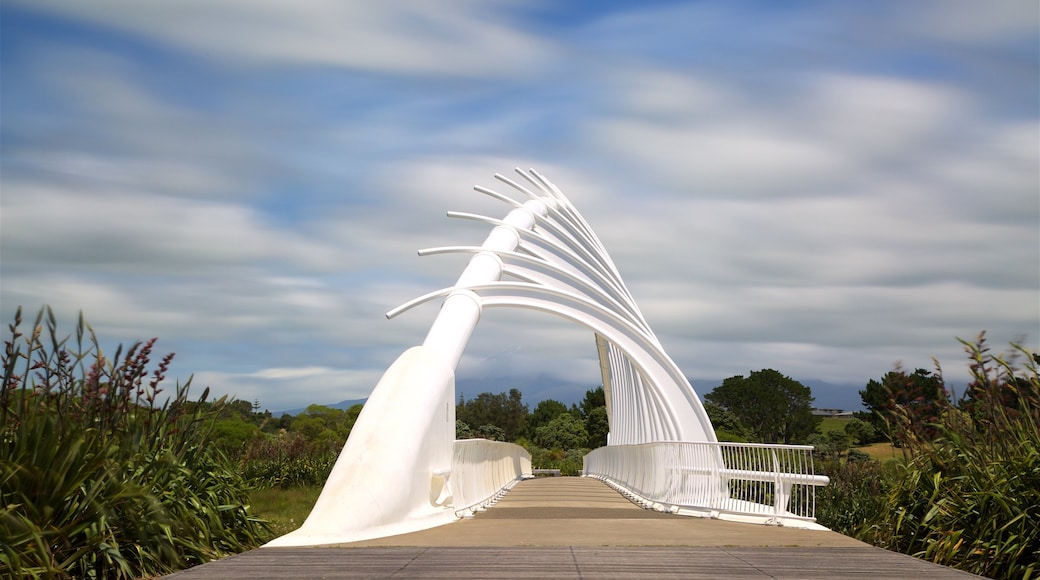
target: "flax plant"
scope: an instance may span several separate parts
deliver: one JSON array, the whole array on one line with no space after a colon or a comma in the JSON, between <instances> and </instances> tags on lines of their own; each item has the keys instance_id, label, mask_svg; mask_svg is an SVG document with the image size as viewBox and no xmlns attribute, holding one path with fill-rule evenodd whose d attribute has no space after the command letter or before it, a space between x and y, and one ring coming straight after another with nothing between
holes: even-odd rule
<instances>
[{"instance_id":1,"label":"flax plant","mask_svg":"<svg viewBox=\"0 0 1040 580\"><path fill-rule=\"evenodd\" d=\"M983 334L973 341L961 341L969 357L972 380L959 404L944 399L932 438L915 437L908 425L912 418L895 412L889 421L906 435L905 459L885 498L887 506L860 539L897 551L992 578L1035 578L1040 570L1040 402L1040 378L1037 367L1040 358L1013 344L1011 354L998 356L990 353Z\"/></svg>"},{"instance_id":2,"label":"flax plant","mask_svg":"<svg viewBox=\"0 0 1040 580\"><path fill-rule=\"evenodd\" d=\"M221 400L206 406L207 390L197 402L188 399L190 380L165 394L164 380L174 355L166 355L149 371L156 339L117 348L113 356L105 356L91 327L80 317L73 337L60 338L53 312L45 306L26 335L22 330L22 313L19 307L4 344L0 393L0 568L20 577L77 578L137 578L163 574L257 546L265 533L263 523L250 515L246 503L248 485L206 439Z\"/></svg>"}]
</instances>

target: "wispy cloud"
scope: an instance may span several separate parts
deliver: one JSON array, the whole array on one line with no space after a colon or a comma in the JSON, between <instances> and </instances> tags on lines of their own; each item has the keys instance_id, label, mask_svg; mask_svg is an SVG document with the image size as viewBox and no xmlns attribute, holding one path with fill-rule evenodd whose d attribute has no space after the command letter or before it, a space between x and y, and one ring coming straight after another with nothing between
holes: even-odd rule
<instances>
[{"instance_id":1,"label":"wispy cloud","mask_svg":"<svg viewBox=\"0 0 1040 580\"><path fill-rule=\"evenodd\" d=\"M952 374L963 375L957 338L988 330L995 343L1040 336L1040 142L1037 96L1040 86L1036 3L894 2L818 6L747 2L660 2L626 5L455 1L427 6L410 3L96 2L4 2L0 201L0 315L50 302L70 325L81 309L104 338L126 342L159 335L161 348L175 350L182 375L274 410L365 396L398 353L422 340L438 306L434 303L387 322L384 312L418 295L455 283L465 256L416 257L419 247L481 243L486 227L444 217L448 209L501 217L507 206L469 190L474 183L506 190L491 175L534 166L562 188L595 227L669 353L691 377L714 379L769 367L797 377L859 385L888 371L896 360L926 368L937 355ZM459 368L460 378L512 377L519 386L547 374L575 383L599 384L593 344L587 332L545 315L501 311L487 313Z\"/></svg>"}]
</instances>

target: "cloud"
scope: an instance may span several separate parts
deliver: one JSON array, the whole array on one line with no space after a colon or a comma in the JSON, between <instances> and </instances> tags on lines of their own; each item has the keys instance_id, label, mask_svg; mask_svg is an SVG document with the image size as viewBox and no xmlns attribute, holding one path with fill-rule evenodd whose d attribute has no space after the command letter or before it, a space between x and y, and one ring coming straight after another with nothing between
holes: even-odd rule
<instances>
[{"instance_id":1,"label":"cloud","mask_svg":"<svg viewBox=\"0 0 1040 580\"><path fill-rule=\"evenodd\" d=\"M215 394L227 394L236 399L250 401L259 400L262 408L276 413L311 404L333 404L341 401L366 398L381 376L381 371L337 369L320 367L303 367L299 368L271 368L249 373L204 372L196 373L193 379L192 394L200 393L203 387L208 385Z\"/></svg>"},{"instance_id":2,"label":"cloud","mask_svg":"<svg viewBox=\"0 0 1040 580\"><path fill-rule=\"evenodd\" d=\"M114 190L98 191L50 188L9 181L5 188L5 236L19 251L7 258L9 265L44 262L68 267L167 274L244 265L269 260L290 262L298 268L328 268L333 261L329 248L289 232L270 227L252 208L234 204L172 198L143 191Z\"/></svg>"},{"instance_id":3,"label":"cloud","mask_svg":"<svg viewBox=\"0 0 1040 580\"><path fill-rule=\"evenodd\" d=\"M1035 3L1027 2L1007 2L995 5L986 10L979 10L977 5L969 0L933 1L923 2L909 8L906 18L901 20L900 25L907 34L931 36L942 40L984 48L1011 39L1028 39L1034 37L1036 32L1035 21L1040 12Z\"/></svg>"},{"instance_id":4,"label":"cloud","mask_svg":"<svg viewBox=\"0 0 1040 580\"><path fill-rule=\"evenodd\" d=\"M329 66L403 74L496 77L528 72L551 55L551 43L504 23L498 11L509 3L488 3L469 0L454 0L436 5L391 2L372 4L347 3L328 0L309 0L286 4L278 2L226 1L219 4L195 0L144 4L121 0L106 0L89 5L61 0L46 0L28 4L34 9L106 26L194 53L199 57L221 59L254 66Z\"/></svg>"},{"instance_id":5,"label":"cloud","mask_svg":"<svg viewBox=\"0 0 1040 580\"><path fill-rule=\"evenodd\" d=\"M480 244L488 226L444 217L450 209L502 218L509 206L470 190L476 184L521 197L491 176L531 166L560 186L595 227L665 348L690 377L710 379L771 367L794 377L857 383L885 372L896 359L927 368L932 354L959 367L958 337L988 329L995 344L1038 331L1040 144L1036 130L1035 6L994 9L941 4L772 8L749 19L747 4L703 3L533 9L520 3L459 1L437 6L246 3L45 2L3 5L5 15L1 312L51 302L67 321L81 308L103 337L127 341L156 335L201 382L274 408L351 398L370 389L399 353L422 340L438 310L435 302L387 322L384 312L412 298L454 284L469 256L416 256L417 248ZM600 381L590 332L542 313L493 311L483 318L459 368L459 378L553 376L592 386Z\"/></svg>"}]
</instances>

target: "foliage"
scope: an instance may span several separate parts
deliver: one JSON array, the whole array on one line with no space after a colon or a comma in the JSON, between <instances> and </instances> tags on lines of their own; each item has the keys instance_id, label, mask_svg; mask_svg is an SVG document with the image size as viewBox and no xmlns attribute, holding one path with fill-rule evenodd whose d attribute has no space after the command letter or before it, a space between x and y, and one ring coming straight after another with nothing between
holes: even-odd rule
<instances>
[{"instance_id":1,"label":"foliage","mask_svg":"<svg viewBox=\"0 0 1040 580\"><path fill-rule=\"evenodd\" d=\"M530 412L525 423L527 435L528 439L535 438L535 433L539 427L543 427L562 413L567 413L567 405L554 399L546 399L535 405L535 410Z\"/></svg>"},{"instance_id":2,"label":"foliage","mask_svg":"<svg viewBox=\"0 0 1040 580\"><path fill-rule=\"evenodd\" d=\"M590 448L596 448L606 445L609 431L609 423L605 392L602 386L587 391L578 409L585 424L585 429L587 433L587 443Z\"/></svg>"},{"instance_id":3,"label":"foliage","mask_svg":"<svg viewBox=\"0 0 1040 580\"><path fill-rule=\"evenodd\" d=\"M269 523L270 530L269 539L274 539L298 529L303 523L313 508L323 487L319 485L288 488L267 488L254 490L250 496L250 502L255 507L257 516L262 518Z\"/></svg>"},{"instance_id":4,"label":"foliage","mask_svg":"<svg viewBox=\"0 0 1040 580\"><path fill-rule=\"evenodd\" d=\"M606 406L599 406L591 409L585 419L585 423L588 440L588 446L591 448L596 448L607 445L607 440L609 429L608 415Z\"/></svg>"},{"instance_id":5,"label":"foliage","mask_svg":"<svg viewBox=\"0 0 1040 580\"><path fill-rule=\"evenodd\" d=\"M848 452L852 443L851 437L843 431L839 430L832 430L825 433L815 433L807 438L806 442L814 447L818 455L825 458L840 457Z\"/></svg>"},{"instance_id":6,"label":"foliage","mask_svg":"<svg viewBox=\"0 0 1040 580\"><path fill-rule=\"evenodd\" d=\"M587 390L579 407L584 417L589 417L595 409L606 406L605 392L602 386L595 389Z\"/></svg>"},{"instance_id":7,"label":"foliage","mask_svg":"<svg viewBox=\"0 0 1040 580\"><path fill-rule=\"evenodd\" d=\"M528 413L528 406L522 402L522 393L517 389L513 388L507 393L494 394L488 393L481 393L474 399L467 401L461 395L456 408L456 415L457 419L471 426L494 425L504 431L504 440L513 441L523 433Z\"/></svg>"},{"instance_id":8,"label":"foliage","mask_svg":"<svg viewBox=\"0 0 1040 580\"><path fill-rule=\"evenodd\" d=\"M860 538L878 545L977 574L998 578L1029 578L1037 574L1040 554L1040 456L1040 376L1037 369L1040 358L1013 344L1013 352L1027 356L1024 368L1017 365L1015 356L991 356L982 334L973 342L962 341L969 356L973 379L962 407L955 406L948 398L938 398L933 415L936 421L921 428L920 416L913 407L892 405L889 418L894 433L904 441L904 460L885 497L886 505Z\"/></svg>"},{"instance_id":9,"label":"foliage","mask_svg":"<svg viewBox=\"0 0 1040 580\"><path fill-rule=\"evenodd\" d=\"M895 445L904 445L906 437L921 438L931 438L936 435L935 426L939 419L940 410L949 404L949 396L945 388L941 375L932 373L923 369L918 369L911 373L907 373L898 367L886 374L881 381L871 380L860 393L863 405L872 413L866 416L876 429L890 438ZM893 417L906 418L908 422L893 429L890 422Z\"/></svg>"},{"instance_id":10,"label":"foliage","mask_svg":"<svg viewBox=\"0 0 1040 580\"><path fill-rule=\"evenodd\" d=\"M848 435L853 445L864 445L875 441L877 437L877 433L875 428L871 423L855 418L847 420L843 432Z\"/></svg>"},{"instance_id":11,"label":"foliage","mask_svg":"<svg viewBox=\"0 0 1040 580\"><path fill-rule=\"evenodd\" d=\"M526 428L529 438L533 438L537 429L547 424L560 414L568 412L568 407L563 403L559 401L551 399L547 399L538 403L535 408L529 415L526 421Z\"/></svg>"},{"instance_id":12,"label":"foliage","mask_svg":"<svg viewBox=\"0 0 1040 580\"><path fill-rule=\"evenodd\" d=\"M489 424L482 425L475 428L471 427L462 421L456 420L456 439L472 439L476 438L485 439L493 441L506 441L504 430L495 425Z\"/></svg>"},{"instance_id":13,"label":"foliage","mask_svg":"<svg viewBox=\"0 0 1040 580\"><path fill-rule=\"evenodd\" d=\"M854 460L851 454L846 460L837 455L831 455L818 464L822 473L830 478L830 484L816 489L816 521L832 530L849 536L856 537L863 533L865 526L879 518L886 505L883 498L887 485L883 467L879 462L868 459Z\"/></svg>"},{"instance_id":14,"label":"foliage","mask_svg":"<svg viewBox=\"0 0 1040 580\"><path fill-rule=\"evenodd\" d=\"M579 475L583 466L583 459L588 450L582 448L568 449L556 448L548 449L540 447L524 440L524 447L532 454L532 467L536 469L560 469L563 476L575 476Z\"/></svg>"},{"instance_id":15,"label":"foliage","mask_svg":"<svg viewBox=\"0 0 1040 580\"><path fill-rule=\"evenodd\" d=\"M301 433L287 432L273 436L259 437L252 441L241 461L243 475L253 486L264 489L273 488L289 489L293 488L324 485L338 457L338 451L330 448L322 442L310 442Z\"/></svg>"},{"instance_id":16,"label":"foliage","mask_svg":"<svg viewBox=\"0 0 1040 580\"><path fill-rule=\"evenodd\" d=\"M80 318L73 345L70 337L60 338L52 310L42 308L28 336L21 332L22 315L19 307L3 352L3 381L0 387L0 548L0 567L22 576L128 578L161 574L255 547L266 533L261 523L248 512L247 484L218 449L206 443L222 400L209 406L187 401L190 380L162 398L162 383L174 355L165 355L153 371L148 371L156 339L117 349L111 358L103 354L93 330Z\"/></svg>"},{"instance_id":17,"label":"foliage","mask_svg":"<svg viewBox=\"0 0 1040 580\"><path fill-rule=\"evenodd\" d=\"M304 412L294 418L291 423L291 430L300 434L318 451L338 454L348 437L364 405L356 404L345 410L314 404L308 406Z\"/></svg>"},{"instance_id":18,"label":"foliage","mask_svg":"<svg viewBox=\"0 0 1040 580\"><path fill-rule=\"evenodd\" d=\"M479 438L473 431L471 427L466 423L460 420L456 419L456 439L468 439Z\"/></svg>"},{"instance_id":19,"label":"foliage","mask_svg":"<svg viewBox=\"0 0 1040 580\"><path fill-rule=\"evenodd\" d=\"M818 420L811 413L813 398L810 388L772 369L766 369L752 372L747 378L738 375L724 380L722 384L705 396L706 400L717 405L730 412L750 431L756 441L770 443L795 443L805 441L807 437L815 431Z\"/></svg>"},{"instance_id":20,"label":"foliage","mask_svg":"<svg viewBox=\"0 0 1040 580\"><path fill-rule=\"evenodd\" d=\"M539 446L552 449L579 449L588 447L588 434L584 423L569 413L562 413L552 420L548 424L537 429L534 441Z\"/></svg>"},{"instance_id":21,"label":"foliage","mask_svg":"<svg viewBox=\"0 0 1040 580\"><path fill-rule=\"evenodd\" d=\"M718 441L733 442L747 442L751 433L741 422L739 418L732 412L720 405L711 401L704 401L704 408L712 425L715 430Z\"/></svg>"},{"instance_id":22,"label":"foliage","mask_svg":"<svg viewBox=\"0 0 1040 580\"><path fill-rule=\"evenodd\" d=\"M238 417L231 417L214 421L210 440L226 454L232 457L237 457L258 434L257 426Z\"/></svg>"}]
</instances>

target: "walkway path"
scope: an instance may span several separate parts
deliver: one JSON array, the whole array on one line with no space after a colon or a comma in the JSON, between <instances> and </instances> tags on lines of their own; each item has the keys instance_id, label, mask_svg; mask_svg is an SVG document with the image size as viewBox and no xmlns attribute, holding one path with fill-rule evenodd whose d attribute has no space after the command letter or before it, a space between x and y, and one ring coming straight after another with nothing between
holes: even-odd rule
<instances>
[{"instance_id":1,"label":"walkway path","mask_svg":"<svg viewBox=\"0 0 1040 580\"><path fill-rule=\"evenodd\" d=\"M493 578L914 578L972 578L967 574L880 549L836 533L737 523L651 512L635 506L596 479L563 477L529 480L518 485L493 508L460 522L410 534L321 548L263 548L172 575L175 580L199 578Z\"/></svg>"}]
</instances>

